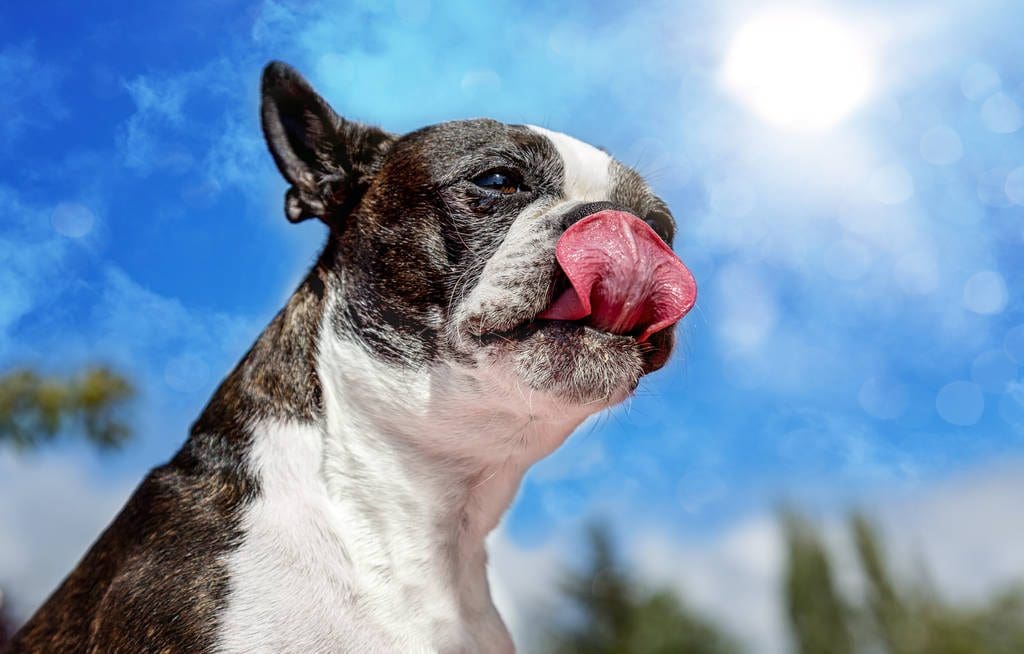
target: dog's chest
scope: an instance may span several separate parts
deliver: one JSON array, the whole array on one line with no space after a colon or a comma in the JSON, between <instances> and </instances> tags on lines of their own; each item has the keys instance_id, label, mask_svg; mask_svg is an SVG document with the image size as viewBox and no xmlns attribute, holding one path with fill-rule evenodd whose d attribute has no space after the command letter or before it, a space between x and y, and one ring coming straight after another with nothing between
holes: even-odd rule
<instances>
[{"instance_id":1,"label":"dog's chest","mask_svg":"<svg viewBox=\"0 0 1024 654\"><path fill-rule=\"evenodd\" d=\"M255 433L253 459L261 480L261 496L249 506L243 519L244 541L228 558L230 596L219 626L218 651L226 654L264 652L307 654L348 652L509 652L512 645L487 593L483 559L478 562L481 578L453 588L450 571L422 541L404 537L396 527L386 546L375 535L388 518L380 513L381 500L346 507L332 500L320 478L322 435L312 425L261 425Z\"/></svg>"}]
</instances>

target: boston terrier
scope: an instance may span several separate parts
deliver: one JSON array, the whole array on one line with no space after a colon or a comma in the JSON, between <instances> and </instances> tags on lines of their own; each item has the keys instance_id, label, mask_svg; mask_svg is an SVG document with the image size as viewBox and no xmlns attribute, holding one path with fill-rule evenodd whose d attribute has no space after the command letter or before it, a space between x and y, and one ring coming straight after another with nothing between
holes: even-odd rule
<instances>
[{"instance_id":1,"label":"boston terrier","mask_svg":"<svg viewBox=\"0 0 1024 654\"><path fill-rule=\"evenodd\" d=\"M669 247L676 227L668 209L637 173L591 145L543 128L478 119L436 124L401 136L339 117L294 69L274 61L262 78L262 127L274 160L287 182L285 216L295 223L315 216L330 228L326 247L302 284L218 389L172 461L152 471L72 573L13 639L9 652L294 654L398 652L512 653L513 643L489 596L484 541L510 503L528 466L556 449L585 418L630 396L642 376L663 367L673 346L673 327L695 303L695 279Z\"/></svg>"}]
</instances>

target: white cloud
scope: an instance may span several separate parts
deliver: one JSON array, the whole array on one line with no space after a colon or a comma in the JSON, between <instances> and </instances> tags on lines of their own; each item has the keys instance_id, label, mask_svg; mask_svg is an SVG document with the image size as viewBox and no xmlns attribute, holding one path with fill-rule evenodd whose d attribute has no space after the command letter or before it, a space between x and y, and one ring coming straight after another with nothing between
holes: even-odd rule
<instances>
[{"instance_id":1,"label":"white cloud","mask_svg":"<svg viewBox=\"0 0 1024 654\"><path fill-rule=\"evenodd\" d=\"M766 515L743 521L734 525L712 539L681 541L653 530L639 536L631 546L631 559L640 578L649 587L668 587L676 591L684 600L713 619L752 647L752 651L767 654L784 651L786 639L778 592L783 556L782 547L775 521Z\"/></svg>"},{"instance_id":2,"label":"white cloud","mask_svg":"<svg viewBox=\"0 0 1024 654\"><path fill-rule=\"evenodd\" d=\"M493 600L514 639L518 651L522 654L538 651L543 641L542 620L552 615L552 611L557 611L560 600L558 589L564 570L565 554L567 547L554 543L533 547L521 547L512 542L502 526L488 538L489 576Z\"/></svg>"},{"instance_id":3,"label":"white cloud","mask_svg":"<svg viewBox=\"0 0 1024 654\"><path fill-rule=\"evenodd\" d=\"M192 163L190 154L167 140L160 138L160 130L179 126L183 120L182 107L191 86L190 75L163 78L139 77L126 83L125 87L136 106L136 110L123 125L117 136L117 146L120 157L125 166L144 175L161 168L182 171Z\"/></svg>"},{"instance_id":4,"label":"white cloud","mask_svg":"<svg viewBox=\"0 0 1024 654\"><path fill-rule=\"evenodd\" d=\"M213 311L201 311L188 307L176 298L163 296L138 284L119 268L107 267L88 329L93 333L78 343L137 368L141 365L154 365L158 374L162 376L166 358L185 355L200 357L209 362L211 370L224 372L225 359L238 358L257 332L253 321L225 313Z\"/></svg>"},{"instance_id":5,"label":"white cloud","mask_svg":"<svg viewBox=\"0 0 1024 654\"><path fill-rule=\"evenodd\" d=\"M98 279L86 279L66 274L66 248L60 240L36 241L0 238L0 255L9 252L8 265L0 270L0 361L15 363L59 362L58 370L99 361L109 362L130 373L148 402L145 409L174 405L184 400L190 408L199 394L208 393L259 333L258 322L248 317L186 306L176 298L163 296L140 285L121 269L110 265L101 270ZM75 330L68 332L63 304L71 292L82 306ZM22 335L16 331L18 321L30 316L43 326Z\"/></svg>"},{"instance_id":6,"label":"white cloud","mask_svg":"<svg viewBox=\"0 0 1024 654\"><path fill-rule=\"evenodd\" d=\"M32 128L46 128L67 116L68 111L59 98L58 87L63 72L55 66L41 61L37 58L30 44L7 45L0 50L0 88L4 89L0 97L0 115L4 116L0 124L0 141L8 143Z\"/></svg>"},{"instance_id":7,"label":"white cloud","mask_svg":"<svg viewBox=\"0 0 1024 654\"><path fill-rule=\"evenodd\" d=\"M24 619L52 592L116 513L132 489L122 484L100 484L86 476L80 464L68 455L45 455L17 457L5 450L0 450L0 586L5 592L5 600L14 616Z\"/></svg>"},{"instance_id":8,"label":"white cloud","mask_svg":"<svg viewBox=\"0 0 1024 654\"><path fill-rule=\"evenodd\" d=\"M1003 584L1024 581L1024 549L1015 545L1024 542L1024 522L1020 519L1024 498L1024 464L1016 462L996 465L941 484L911 497L902 498L881 509L881 522L888 539L893 545L900 569L908 573L914 570L918 556L923 559L937 584L950 598L961 601L978 601Z\"/></svg>"},{"instance_id":9,"label":"white cloud","mask_svg":"<svg viewBox=\"0 0 1024 654\"><path fill-rule=\"evenodd\" d=\"M4 262L0 269L0 361L17 350L24 356L24 347L16 348L10 333L17 322L58 292L68 252L68 242L50 228L49 210L26 203L18 193L0 185L0 205L4 207L5 229L0 235L0 259Z\"/></svg>"},{"instance_id":10,"label":"white cloud","mask_svg":"<svg viewBox=\"0 0 1024 654\"><path fill-rule=\"evenodd\" d=\"M256 153L262 154L258 128L255 88L258 83L255 64L218 59L196 69L180 72L139 76L125 82L124 86L135 105L135 112L120 125L116 139L117 154L125 166L145 176L158 170L178 174L198 172L208 183L219 185L227 181L234 183L252 182L255 163L267 164L254 158Z\"/></svg>"}]
</instances>

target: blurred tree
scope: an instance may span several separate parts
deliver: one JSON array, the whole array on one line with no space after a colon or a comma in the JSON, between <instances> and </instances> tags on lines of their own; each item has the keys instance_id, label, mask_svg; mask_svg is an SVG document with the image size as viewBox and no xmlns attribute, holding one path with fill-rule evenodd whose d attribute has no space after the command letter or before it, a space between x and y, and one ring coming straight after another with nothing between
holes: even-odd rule
<instances>
[{"instance_id":1,"label":"blurred tree","mask_svg":"<svg viewBox=\"0 0 1024 654\"><path fill-rule=\"evenodd\" d=\"M13 620L10 619L4 601L4 593L0 589L0 651L13 634L14 630Z\"/></svg>"},{"instance_id":2,"label":"blurred tree","mask_svg":"<svg viewBox=\"0 0 1024 654\"><path fill-rule=\"evenodd\" d=\"M851 528L860 566L866 583L865 596L866 614L870 622L864 628L891 654L922 651L917 629L903 602L899 597L889 573L887 563L876 531L862 514L855 514L851 519Z\"/></svg>"},{"instance_id":3,"label":"blurred tree","mask_svg":"<svg viewBox=\"0 0 1024 654\"><path fill-rule=\"evenodd\" d=\"M618 563L607 528L593 525L588 532L589 561L585 569L570 573L563 584L564 592L581 618L574 625L560 625L553 627L549 651L559 654L729 654L739 651L733 641L704 618L681 604L674 594L666 590L644 593Z\"/></svg>"},{"instance_id":4,"label":"blurred tree","mask_svg":"<svg viewBox=\"0 0 1024 654\"><path fill-rule=\"evenodd\" d=\"M959 607L948 603L932 588L920 583L901 589L893 580L876 530L864 516L857 514L851 520L851 529L866 585L865 597L866 615L870 618L863 638L867 644L890 654L1005 654L1024 652L1024 589L1018 587L1000 593L974 607Z\"/></svg>"},{"instance_id":5,"label":"blurred tree","mask_svg":"<svg viewBox=\"0 0 1024 654\"><path fill-rule=\"evenodd\" d=\"M131 430L120 416L128 401L134 397L135 389L128 380L105 367L91 367L68 379L45 377L29 369L20 369L0 376L0 444L9 443L17 449L31 448L54 439L61 433L75 431L97 446L106 449L119 447L131 436Z\"/></svg>"},{"instance_id":6,"label":"blurred tree","mask_svg":"<svg viewBox=\"0 0 1024 654\"><path fill-rule=\"evenodd\" d=\"M796 651L802 654L849 654L854 651L847 623L847 611L833 584L831 565L825 548L818 534L810 523L793 512L783 512L782 521L787 551L787 568L785 574L785 592L787 608Z\"/></svg>"},{"instance_id":7,"label":"blurred tree","mask_svg":"<svg viewBox=\"0 0 1024 654\"><path fill-rule=\"evenodd\" d=\"M19 369L0 376L0 445L10 444L18 451L28 450L54 439L63 432L79 434L91 443L103 449L116 449L131 437L132 431L122 418L122 413L137 391L127 379L105 367L95 366L86 369L68 379L45 377L30 369ZM4 594L0 588L0 650L14 631L13 621L7 611Z\"/></svg>"},{"instance_id":8,"label":"blurred tree","mask_svg":"<svg viewBox=\"0 0 1024 654\"><path fill-rule=\"evenodd\" d=\"M832 584L829 559L820 537L809 522L792 514L784 514L783 521L789 556L786 590L791 629L798 652L860 652L867 654L1019 654L1024 652L1024 587L1012 588L974 606L966 607L949 604L937 591L922 583L900 585L892 575L877 531L863 515L854 515L849 522L858 563L865 586L861 603L856 606L845 605Z\"/></svg>"}]
</instances>

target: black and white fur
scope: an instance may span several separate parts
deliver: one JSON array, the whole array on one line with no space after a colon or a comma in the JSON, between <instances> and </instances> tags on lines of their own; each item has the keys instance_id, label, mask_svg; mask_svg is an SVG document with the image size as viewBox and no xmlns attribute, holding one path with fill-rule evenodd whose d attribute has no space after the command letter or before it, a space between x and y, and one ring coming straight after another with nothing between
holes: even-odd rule
<instances>
[{"instance_id":1,"label":"black and white fur","mask_svg":"<svg viewBox=\"0 0 1024 654\"><path fill-rule=\"evenodd\" d=\"M174 459L150 473L123 510L57 591L15 637L10 652L187 652L312 654L334 652L512 652L513 644L489 596L484 540L509 504L527 467L559 446L586 417L629 396L642 375L663 366L673 344L671 328L644 343L573 323L533 320L566 284L554 259L555 242L570 224L611 205L646 219L669 242L674 228L669 211L637 174L590 145L545 129L479 119L438 124L401 136L339 118L293 69L274 62L264 71L262 115L267 144L288 183L286 214L293 222L316 216L330 227L326 248L304 282L215 394ZM517 182L514 190L503 193L476 183L491 170Z\"/></svg>"}]
</instances>

